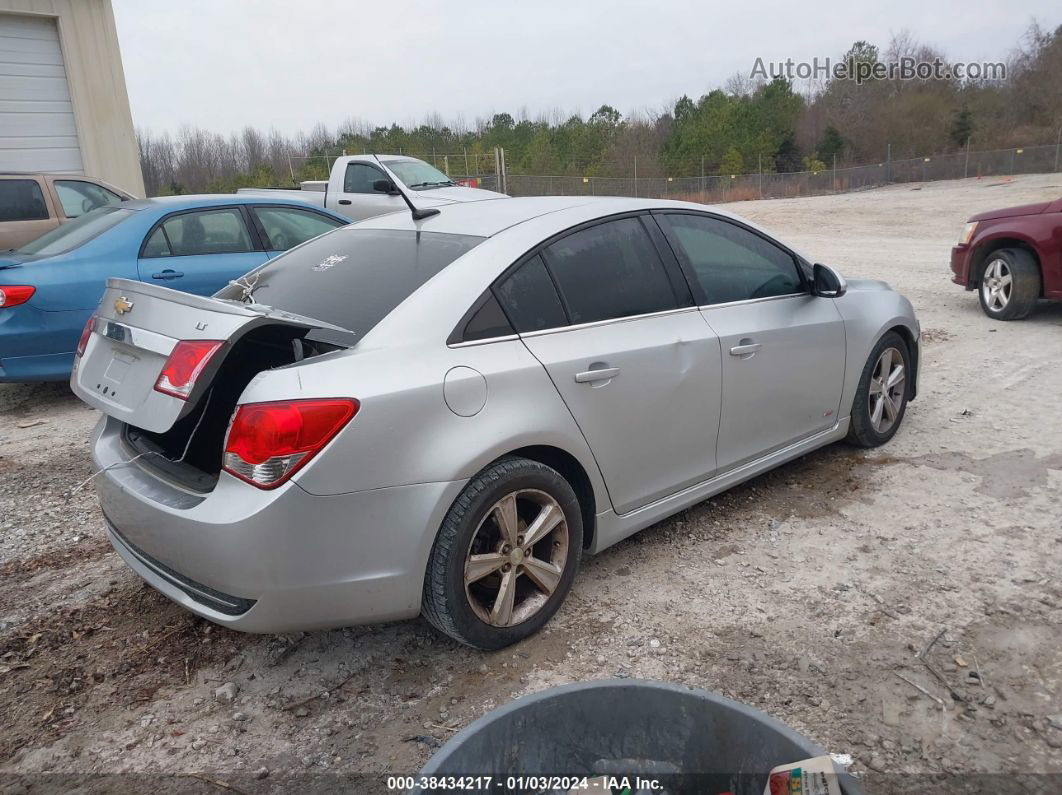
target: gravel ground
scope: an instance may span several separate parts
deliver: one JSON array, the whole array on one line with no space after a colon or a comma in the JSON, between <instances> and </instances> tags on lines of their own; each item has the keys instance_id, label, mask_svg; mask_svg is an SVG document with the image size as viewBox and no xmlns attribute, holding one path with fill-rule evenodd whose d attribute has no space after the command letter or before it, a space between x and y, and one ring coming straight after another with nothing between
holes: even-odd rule
<instances>
[{"instance_id":1,"label":"gravel ground","mask_svg":"<svg viewBox=\"0 0 1062 795\"><path fill-rule=\"evenodd\" d=\"M948 251L969 213L1056 197L1062 193L1062 174L894 187L854 195L741 203L731 207L850 276L884 278L913 300L925 332L922 390L895 440L869 453L838 445L816 452L674 517L587 561L564 608L540 636L501 652L485 654L454 645L420 621L291 636L241 636L192 617L147 588L108 550L90 486L75 490L91 471L85 440L97 416L58 385L0 387L0 790L33 792L76 784L85 792L144 789L149 775L157 791L252 792L383 790L385 773L414 773L455 730L515 696L571 681L619 676L659 679L708 688L761 708L834 751L854 755L854 770L884 789L951 789L929 774L1062 773L1062 540L1061 305L1042 305L1028 321L1001 324L984 318L974 296L949 283ZM941 681L915 656L935 639L928 656ZM1027 786L1058 792L1042 777Z\"/></svg>"}]
</instances>

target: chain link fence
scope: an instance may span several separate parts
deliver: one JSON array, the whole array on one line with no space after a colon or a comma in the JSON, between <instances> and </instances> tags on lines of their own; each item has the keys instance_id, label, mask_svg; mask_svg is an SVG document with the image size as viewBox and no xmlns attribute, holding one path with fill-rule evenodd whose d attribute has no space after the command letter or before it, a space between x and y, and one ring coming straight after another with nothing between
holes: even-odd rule
<instances>
[{"instance_id":1,"label":"chain link fence","mask_svg":"<svg viewBox=\"0 0 1062 795\"><path fill-rule=\"evenodd\" d=\"M1054 144L1019 148L969 152L887 161L875 164L815 171L687 177L545 176L508 173L503 178L511 196L559 195L590 195L680 199L712 203L764 198L787 198L857 191L895 183L905 183L1060 171L1060 145Z\"/></svg>"},{"instance_id":2,"label":"chain link fence","mask_svg":"<svg viewBox=\"0 0 1062 795\"><path fill-rule=\"evenodd\" d=\"M716 203L765 198L788 198L858 191L892 184L1035 173L1057 172L1060 168L1060 143L1028 147L968 152L884 161L879 163L817 171L669 177L539 175L514 173L506 167L504 150L498 149L488 152L402 152L430 163L461 184L507 193L512 196L586 195L681 199L706 203ZM335 156L308 156L295 159L294 168L311 161L320 172L315 178L326 178ZM633 174L637 169L632 160L629 170L624 164L611 164L612 172L626 170Z\"/></svg>"}]
</instances>

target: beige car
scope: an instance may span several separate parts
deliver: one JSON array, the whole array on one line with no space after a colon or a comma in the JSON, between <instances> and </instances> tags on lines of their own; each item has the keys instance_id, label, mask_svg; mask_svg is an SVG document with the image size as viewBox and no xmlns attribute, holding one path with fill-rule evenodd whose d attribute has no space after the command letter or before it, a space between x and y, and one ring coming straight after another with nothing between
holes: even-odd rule
<instances>
[{"instance_id":1,"label":"beige car","mask_svg":"<svg viewBox=\"0 0 1062 795\"><path fill-rule=\"evenodd\" d=\"M18 248L65 222L99 207L136 198L125 191L92 178L79 175L62 175L8 172L0 174L0 251Z\"/></svg>"}]
</instances>

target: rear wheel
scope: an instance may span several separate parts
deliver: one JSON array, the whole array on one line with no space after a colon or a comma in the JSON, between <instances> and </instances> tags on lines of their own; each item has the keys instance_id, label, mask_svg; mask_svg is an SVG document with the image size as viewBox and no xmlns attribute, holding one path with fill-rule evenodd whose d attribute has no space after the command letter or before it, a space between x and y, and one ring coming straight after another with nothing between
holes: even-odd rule
<instances>
[{"instance_id":1,"label":"rear wheel","mask_svg":"<svg viewBox=\"0 0 1062 795\"><path fill-rule=\"evenodd\" d=\"M989 254L981 274L979 292L980 305L987 316L999 320L1013 320L1025 318L1032 312L1040 295L1041 281L1039 267L1031 254L1021 249L1000 249Z\"/></svg>"},{"instance_id":2,"label":"rear wheel","mask_svg":"<svg viewBox=\"0 0 1062 795\"><path fill-rule=\"evenodd\" d=\"M910 354L905 340L895 332L887 332L874 346L863 369L851 411L851 422L847 438L849 442L864 447L876 447L888 441L895 435L904 417L909 393L907 380L910 373Z\"/></svg>"},{"instance_id":3,"label":"rear wheel","mask_svg":"<svg viewBox=\"0 0 1062 795\"><path fill-rule=\"evenodd\" d=\"M571 586L579 561L582 543L582 521L578 500L571 486L558 472L536 461L516 457L501 459L472 479L450 509L432 549L424 584L422 615L440 631L461 642L487 651L504 647L536 633L558 609Z\"/></svg>"}]
</instances>

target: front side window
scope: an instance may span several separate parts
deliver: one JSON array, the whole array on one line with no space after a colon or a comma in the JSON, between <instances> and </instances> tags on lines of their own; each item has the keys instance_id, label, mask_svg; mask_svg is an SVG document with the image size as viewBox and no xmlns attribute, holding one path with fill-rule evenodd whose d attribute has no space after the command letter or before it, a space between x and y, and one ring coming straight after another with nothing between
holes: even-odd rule
<instances>
[{"instance_id":1,"label":"front side window","mask_svg":"<svg viewBox=\"0 0 1062 795\"><path fill-rule=\"evenodd\" d=\"M545 249L545 260L568 309L572 324L585 323L644 314L676 308L678 304L665 269L647 232L638 218L626 218L599 224L571 234Z\"/></svg>"},{"instance_id":2,"label":"front side window","mask_svg":"<svg viewBox=\"0 0 1062 795\"><path fill-rule=\"evenodd\" d=\"M253 298L257 303L269 305L288 312L324 321L363 335L430 279L481 242L482 237L431 232L368 229L352 227L308 241L305 245L279 256L242 278L244 284L253 284ZM228 286L215 295L219 298L240 300L245 290L240 286Z\"/></svg>"},{"instance_id":3,"label":"front side window","mask_svg":"<svg viewBox=\"0 0 1062 795\"><path fill-rule=\"evenodd\" d=\"M311 211L282 207L256 207L252 209L266 235L268 248L273 251L284 251L317 236L343 225L341 221Z\"/></svg>"},{"instance_id":4,"label":"front side window","mask_svg":"<svg viewBox=\"0 0 1062 795\"><path fill-rule=\"evenodd\" d=\"M714 304L787 295L805 291L793 256L761 236L730 222L706 216L677 214L658 216L666 221L693 276L699 284L708 304Z\"/></svg>"},{"instance_id":5,"label":"front side window","mask_svg":"<svg viewBox=\"0 0 1062 795\"><path fill-rule=\"evenodd\" d=\"M34 180L10 179L0 179L0 222L9 221L21 221L44 220L49 218L47 207L40 185Z\"/></svg>"},{"instance_id":6,"label":"front side window","mask_svg":"<svg viewBox=\"0 0 1062 795\"><path fill-rule=\"evenodd\" d=\"M372 166L361 163L348 163L344 179L344 191L348 193L359 193L363 194L380 193L374 187L374 182L386 178L382 171Z\"/></svg>"},{"instance_id":7,"label":"front side window","mask_svg":"<svg viewBox=\"0 0 1062 795\"><path fill-rule=\"evenodd\" d=\"M133 215L134 211L111 206L98 209L70 221L37 238L19 249L19 253L41 257L54 256L74 249L90 241Z\"/></svg>"},{"instance_id":8,"label":"front side window","mask_svg":"<svg viewBox=\"0 0 1062 795\"><path fill-rule=\"evenodd\" d=\"M119 195L96 184L80 180L57 180L53 183L57 195L67 218L75 218L100 207L120 203L123 199Z\"/></svg>"},{"instance_id":9,"label":"front side window","mask_svg":"<svg viewBox=\"0 0 1062 795\"><path fill-rule=\"evenodd\" d=\"M143 253L143 257L164 256L186 256L250 252L253 247L241 213L237 208L227 208L183 213L168 218L153 232L146 242Z\"/></svg>"}]
</instances>

